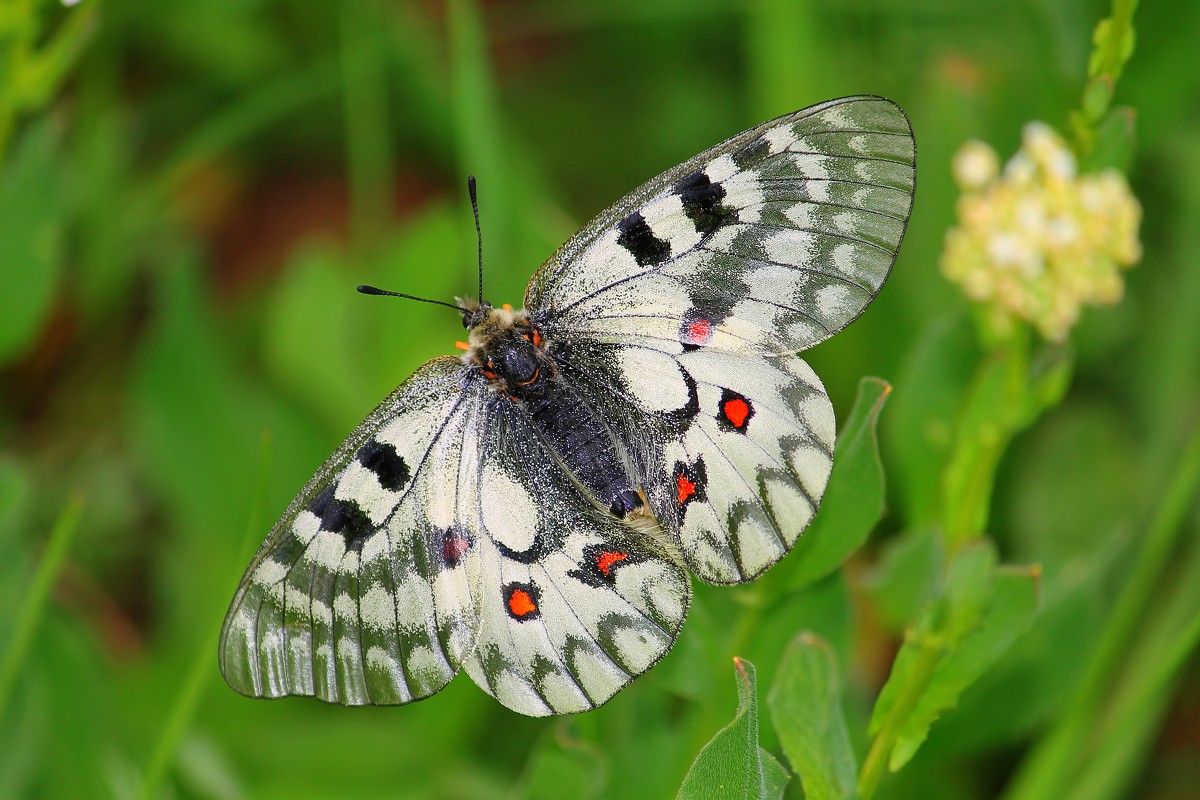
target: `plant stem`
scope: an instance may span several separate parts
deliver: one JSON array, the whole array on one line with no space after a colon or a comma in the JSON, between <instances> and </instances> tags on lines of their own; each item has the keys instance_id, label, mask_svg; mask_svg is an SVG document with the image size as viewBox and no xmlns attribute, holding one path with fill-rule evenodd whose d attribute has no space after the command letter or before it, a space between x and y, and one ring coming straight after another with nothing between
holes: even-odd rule
<instances>
[{"instance_id":1,"label":"plant stem","mask_svg":"<svg viewBox=\"0 0 1200 800\"><path fill-rule=\"evenodd\" d=\"M84 502L81 494L73 493L64 509L60 514L50 535L46 548L36 569L30 586L16 615L16 621L13 634L0 663L0 721L2 719L28 653L34 633L39 625L48 597L68 552L82 514Z\"/></svg>"},{"instance_id":2,"label":"plant stem","mask_svg":"<svg viewBox=\"0 0 1200 800\"><path fill-rule=\"evenodd\" d=\"M902 727L919 701L930 681L942 656L942 647L933 642L923 642L906 683L884 721L868 753L859 776L857 787L860 800L870 800L881 780Z\"/></svg>"},{"instance_id":3,"label":"plant stem","mask_svg":"<svg viewBox=\"0 0 1200 800\"><path fill-rule=\"evenodd\" d=\"M1077 691L1060 717L1058 723L1038 744L1026 761L1006 796L1012 800L1031 800L1060 797L1079 764L1081 751L1092 732L1109 685L1128 648L1176 544L1183 520L1200 490L1200 424L1196 424L1157 511L1128 580L1090 657Z\"/></svg>"},{"instance_id":4,"label":"plant stem","mask_svg":"<svg viewBox=\"0 0 1200 800\"><path fill-rule=\"evenodd\" d=\"M1030 422L1033 410L1029 408L1029 330L1019 326L980 365L965 400L953 451L948 461L943 478L943 534L951 552L983 533L986 526L996 468L1014 434Z\"/></svg>"},{"instance_id":5,"label":"plant stem","mask_svg":"<svg viewBox=\"0 0 1200 800\"><path fill-rule=\"evenodd\" d=\"M1099 53L1099 61L1097 73L1101 75L1108 75L1114 83L1119 77L1127 58L1122 51L1123 42L1131 33L1133 26L1133 15L1137 6L1137 0L1114 0L1112 13L1109 18L1110 28Z\"/></svg>"},{"instance_id":6,"label":"plant stem","mask_svg":"<svg viewBox=\"0 0 1200 800\"><path fill-rule=\"evenodd\" d=\"M223 625L223 614L214 631L203 637L186 679L172 707L171 711L142 777L137 796L141 800L150 800L156 796L159 787L179 748L179 744L188 728L206 688L205 682L212 676L213 658ZM239 556L247 552L259 529L262 504L266 493L270 456L270 436L265 430L261 437L256 488L247 518L247 526L239 552Z\"/></svg>"}]
</instances>

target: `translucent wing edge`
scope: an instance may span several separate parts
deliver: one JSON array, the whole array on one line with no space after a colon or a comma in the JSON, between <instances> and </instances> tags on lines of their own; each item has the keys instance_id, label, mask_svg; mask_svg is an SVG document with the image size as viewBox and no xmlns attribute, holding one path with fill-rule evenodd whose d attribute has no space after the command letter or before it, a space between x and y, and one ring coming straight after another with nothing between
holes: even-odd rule
<instances>
[{"instance_id":1,"label":"translucent wing edge","mask_svg":"<svg viewBox=\"0 0 1200 800\"><path fill-rule=\"evenodd\" d=\"M222 676L231 689L247 697L270 699L297 694L315 696L324 701L337 704L337 700L327 700L315 692L269 693L258 689L265 688L259 674L239 675L237 668L230 664L229 637L237 615L253 585L252 578L263 562L290 533L290 527L298 515L349 461L370 437L403 410L404 406L422 398L443 392L449 393L462 384L465 374L461 360L453 356L441 356L428 361L416 370L379 404L345 439L297 494L272 528L245 570L223 621L218 644L218 662ZM455 671L461 671L462 664L458 664ZM417 696L413 701L426 698Z\"/></svg>"}]
</instances>

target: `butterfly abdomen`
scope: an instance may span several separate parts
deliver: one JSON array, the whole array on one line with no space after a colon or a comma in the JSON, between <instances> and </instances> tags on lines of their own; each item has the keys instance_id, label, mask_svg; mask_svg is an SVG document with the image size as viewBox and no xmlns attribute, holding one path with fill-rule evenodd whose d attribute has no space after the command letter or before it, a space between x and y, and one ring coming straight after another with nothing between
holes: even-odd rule
<instances>
[{"instance_id":1,"label":"butterfly abdomen","mask_svg":"<svg viewBox=\"0 0 1200 800\"><path fill-rule=\"evenodd\" d=\"M538 395L523 402L531 420L576 479L593 494L594 498L618 517L622 518L642 505L642 500L630 481L615 443L607 427L578 394L561 382L551 380Z\"/></svg>"}]
</instances>

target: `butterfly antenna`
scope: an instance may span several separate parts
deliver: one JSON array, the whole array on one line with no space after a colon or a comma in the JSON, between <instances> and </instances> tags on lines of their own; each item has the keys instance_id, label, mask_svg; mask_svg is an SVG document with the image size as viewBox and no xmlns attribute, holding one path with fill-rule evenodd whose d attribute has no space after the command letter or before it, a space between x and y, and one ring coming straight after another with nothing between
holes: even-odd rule
<instances>
[{"instance_id":1,"label":"butterfly antenna","mask_svg":"<svg viewBox=\"0 0 1200 800\"><path fill-rule=\"evenodd\" d=\"M391 296L415 300L422 302L440 305L448 307L457 310L465 315L471 313L469 309L466 309L452 303L433 299L424 298L409 294L385 290L369 285L359 285L356 290L365 295Z\"/></svg>"},{"instance_id":2,"label":"butterfly antenna","mask_svg":"<svg viewBox=\"0 0 1200 800\"><path fill-rule=\"evenodd\" d=\"M480 303L483 304L483 272L482 249L482 241L477 196L476 178L472 175L468 177L468 190L472 207L477 235L478 263L478 298Z\"/></svg>"}]
</instances>

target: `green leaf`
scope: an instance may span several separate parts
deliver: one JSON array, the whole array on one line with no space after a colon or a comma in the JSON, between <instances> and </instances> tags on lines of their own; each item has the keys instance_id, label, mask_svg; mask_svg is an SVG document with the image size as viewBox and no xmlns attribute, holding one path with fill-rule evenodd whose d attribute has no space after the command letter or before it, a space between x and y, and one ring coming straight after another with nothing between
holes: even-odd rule
<instances>
[{"instance_id":1,"label":"green leaf","mask_svg":"<svg viewBox=\"0 0 1200 800\"><path fill-rule=\"evenodd\" d=\"M732 722L720 730L701 750L688 772L677 796L681 800L740 800L752 798L780 798L790 776L773 756L759 746L755 669L749 661L734 657L739 697L738 710Z\"/></svg>"},{"instance_id":2,"label":"green leaf","mask_svg":"<svg viewBox=\"0 0 1200 800\"><path fill-rule=\"evenodd\" d=\"M997 559L994 547L989 541L983 540L964 548L956 554L949 564L942 601L934 606L935 624L940 628L933 634L945 640L947 650L952 649L979 620L991 595L993 575L995 571Z\"/></svg>"},{"instance_id":3,"label":"green leaf","mask_svg":"<svg viewBox=\"0 0 1200 800\"><path fill-rule=\"evenodd\" d=\"M1132 161L1135 144L1135 130L1136 112L1131 108L1122 106L1111 110L1096 125L1091 150L1082 161L1082 168L1088 172L1109 168L1114 168L1123 172L1127 171Z\"/></svg>"},{"instance_id":4,"label":"green leaf","mask_svg":"<svg viewBox=\"0 0 1200 800\"><path fill-rule=\"evenodd\" d=\"M797 543L789 558L793 588L799 588L820 578L837 568L862 545L882 515L884 504L884 477L879 456L876 428L879 415L891 390L889 384L879 378L862 378L856 401L836 445L832 474L820 511L809 530Z\"/></svg>"},{"instance_id":5,"label":"green leaf","mask_svg":"<svg viewBox=\"0 0 1200 800\"><path fill-rule=\"evenodd\" d=\"M1111 75L1114 79L1120 75L1124 65L1133 54L1135 47L1135 33L1132 25L1116 25L1113 18L1106 18L1098 23L1093 33L1094 48L1089 60L1089 76L1093 77L1103 74Z\"/></svg>"},{"instance_id":6,"label":"green leaf","mask_svg":"<svg viewBox=\"0 0 1200 800\"><path fill-rule=\"evenodd\" d=\"M943 711L955 706L961 693L984 673L1002 655L1029 624L1037 610L1040 568L995 568L996 555L990 544L980 541L962 549L950 563L942 595L927 607L895 659L893 670L878 699L871 722L871 733L879 732L889 715L901 715L888 767L894 772L908 762L926 739L930 727ZM921 689L917 695L911 695L913 685Z\"/></svg>"},{"instance_id":7,"label":"green leaf","mask_svg":"<svg viewBox=\"0 0 1200 800\"><path fill-rule=\"evenodd\" d=\"M789 761L798 774L807 800L823 800L855 797L856 763L842 709L842 698L836 654L828 643L811 633L804 632L798 635L784 657L767 699L775 729Z\"/></svg>"},{"instance_id":8,"label":"green leaf","mask_svg":"<svg viewBox=\"0 0 1200 800\"><path fill-rule=\"evenodd\" d=\"M892 771L900 769L912 756L924 741L930 727L942 712L957 705L959 696L997 661L1029 625L1038 608L1040 569L1035 568L1001 568L996 574L990 600L976 627L962 638L958 646L943 657L925 693L902 729L890 761Z\"/></svg>"},{"instance_id":9,"label":"green leaf","mask_svg":"<svg viewBox=\"0 0 1200 800\"><path fill-rule=\"evenodd\" d=\"M63 190L54 122L47 118L30 127L19 142L11 162L0 173L0 250L4 264L0 272L0 297L4 298L4 313L0 315L0 364L12 360L33 344L51 309L60 270L62 218L64 214Z\"/></svg>"},{"instance_id":10,"label":"green leaf","mask_svg":"<svg viewBox=\"0 0 1200 800\"><path fill-rule=\"evenodd\" d=\"M864 588L873 600L874 611L892 632L901 632L915 620L920 611L933 595L937 587L945 559L944 541L934 528L909 529L885 543L878 563L864 583Z\"/></svg>"},{"instance_id":11,"label":"green leaf","mask_svg":"<svg viewBox=\"0 0 1200 800\"><path fill-rule=\"evenodd\" d=\"M280 280L273 294L264 339L264 358L274 376L330 423L331 429L339 432L347 420L365 414L364 392L361 387L363 375L352 334L352 327L366 300L354 292L355 279L332 250L324 247L310 247L295 257ZM313 373L318 364L322 378L313 381Z\"/></svg>"}]
</instances>

